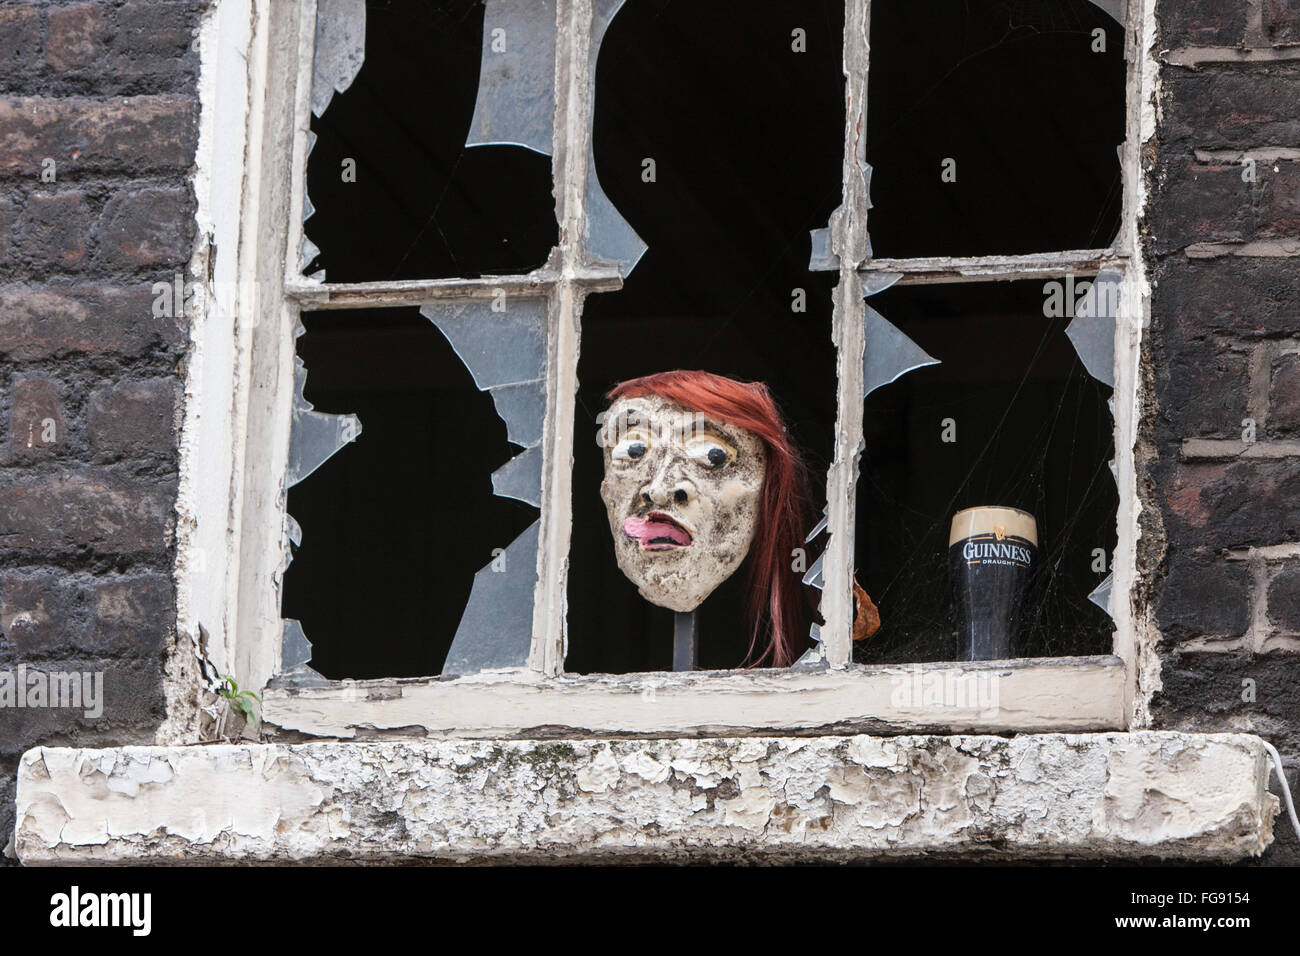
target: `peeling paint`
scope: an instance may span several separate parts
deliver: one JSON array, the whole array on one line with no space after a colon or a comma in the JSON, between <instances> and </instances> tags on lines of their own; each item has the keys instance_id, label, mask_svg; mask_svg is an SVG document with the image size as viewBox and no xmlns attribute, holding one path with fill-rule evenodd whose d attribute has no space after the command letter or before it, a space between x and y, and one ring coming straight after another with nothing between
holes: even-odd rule
<instances>
[{"instance_id":1,"label":"peeling paint","mask_svg":"<svg viewBox=\"0 0 1300 956\"><path fill-rule=\"evenodd\" d=\"M196 748L36 749L23 756L18 777L16 850L25 864L84 862L285 862L556 859L792 859L813 854L823 860L976 857L1000 859L1169 859L1230 861L1258 855L1269 845L1278 802L1267 790L1268 759L1261 741L1249 735L1142 734L909 737L858 737L401 743L209 746Z\"/></svg>"}]
</instances>

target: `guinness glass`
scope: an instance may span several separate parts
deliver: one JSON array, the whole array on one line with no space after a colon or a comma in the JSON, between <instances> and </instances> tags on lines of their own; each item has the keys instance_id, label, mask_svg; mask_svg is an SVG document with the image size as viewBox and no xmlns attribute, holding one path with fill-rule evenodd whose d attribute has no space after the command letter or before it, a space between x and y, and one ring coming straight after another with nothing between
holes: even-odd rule
<instances>
[{"instance_id":1,"label":"guinness glass","mask_svg":"<svg viewBox=\"0 0 1300 956\"><path fill-rule=\"evenodd\" d=\"M957 616L958 660L968 661L1005 659L1013 656L1013 644L1017 635L1022 603L1038 555L1036 522L1033 516L1021 510L1005 507L984 506L962 510L955 515L951 524L948 564L954 587Z\"/></svg>"}]
</instances>

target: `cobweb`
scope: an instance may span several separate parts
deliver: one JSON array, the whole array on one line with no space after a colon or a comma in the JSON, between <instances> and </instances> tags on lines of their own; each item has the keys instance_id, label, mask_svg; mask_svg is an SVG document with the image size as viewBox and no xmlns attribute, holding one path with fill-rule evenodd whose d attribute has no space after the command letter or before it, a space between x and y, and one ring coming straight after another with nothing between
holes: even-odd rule
<instances>
[{"instance_id":1,"label":"cobweb","mask_svg":"<svg viewBox=\"0 0 1300 956\"><path fill-rule=\"evenodd\" d=\"M857 551L859 578L881 610L882 631L856 649L855 656L866 663L954 659L956 648L954 602L946 563L951 515L965 507L1006 504L1035 514L1039 533L1039 557L1024 605L1016 656L1060 656L1110 652L1112 623L1088 596L1106 575L1115 542L1116 486L1109 464L1112 454L1107 388L1091 379L1073 355L1062 356L1064 322L1040 319L1042 331L1017 380L1005 384L945 383L942 368L921 370L871 396L867 401L868 437L860 468ZM979 362L967 343L934 340L921 343L948 364ZM960 438L952 450L933 440L934 424L952 414ZM908 333L925 325L913 322Z\"/></svg>"}]
</instances>

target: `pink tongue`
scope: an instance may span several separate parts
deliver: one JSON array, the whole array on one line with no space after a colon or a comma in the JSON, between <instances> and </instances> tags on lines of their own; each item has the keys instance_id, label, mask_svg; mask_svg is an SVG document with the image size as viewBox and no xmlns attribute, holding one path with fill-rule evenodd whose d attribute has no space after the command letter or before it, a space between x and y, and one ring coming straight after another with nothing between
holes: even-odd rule
<instances>
[{"instance_id":1,"label":"pink tongue","mask_svg":"<svg viewBox=\"0 0 1300 956\"><path fill-rule=\"evenodd\" d=\"M629 518L624 523L623 530L628 537L637 539L645 543L656 539L665 538L683 547L691 544L689 535L681 528L669 522L658 519Z\"/></svg>"}]
</instances>

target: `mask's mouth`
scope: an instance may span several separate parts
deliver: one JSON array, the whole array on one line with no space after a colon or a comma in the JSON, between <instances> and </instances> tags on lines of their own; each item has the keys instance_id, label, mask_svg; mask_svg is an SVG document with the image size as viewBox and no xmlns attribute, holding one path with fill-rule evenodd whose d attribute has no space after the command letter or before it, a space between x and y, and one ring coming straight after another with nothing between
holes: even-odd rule
<instances>
[{"instance_id":1,"label":"mask's mouth","mask_svg":"<svg viewBox=\"0 0 1300 956\"><path fill-rule=\"evenodd\" d=\"M624 522L623 529L626 537L639 541L642 551L667 551L691 546L693 539L691 533L680 523L671 517L661 512L653 512L643 517L630 517Z\"/></svg>"}]
</instances>

